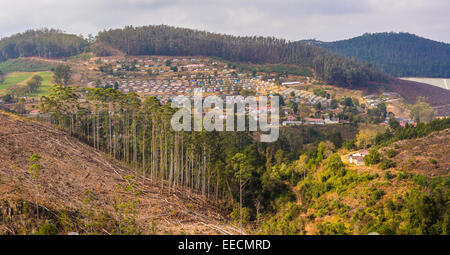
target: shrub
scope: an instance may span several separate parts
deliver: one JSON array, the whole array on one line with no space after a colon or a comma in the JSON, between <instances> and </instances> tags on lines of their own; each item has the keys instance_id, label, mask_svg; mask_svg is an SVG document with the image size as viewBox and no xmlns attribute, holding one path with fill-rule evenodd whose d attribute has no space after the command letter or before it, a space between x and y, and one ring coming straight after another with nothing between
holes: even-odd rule
<instances>
[{"instance_id":1,"label":"shrub","mask_svg":"<svg viewBox=\"0 0 450 255\"><path fill-rule=\"evenodd\" d=\"M382 198L385 194L385 191L383 190L379 190L375 188L370 188L368 192L371 192L367 198L366 201L367 206L371 206L375 205L378 200Z\"/></svg>"},{"instance_id":2,"label":"shrub","mask_svg":"<svg viewBox=\"0 0 450 255\"><path fill-rule=\"evenodd\" d=\"M416 175L413 177L413 181L417 184L423 186L427 186L429 184L429 180L426 176L420 175Z\"/></svg>"},{"instance_id":3,"label":"shrub","mask_svg":"<svg viewBox=\"0 0 450 255\"><path fill-rule=\"evenodd\" d=\"M333 223L329 222L325 222L317 225L317 226L319 230L320 234L331 235L345 235L350 233L349 229L341 222Z\"/></svg>"},{"instance_id":4,"label":"shrub","mask_svg":"<svg viewBox=\"0 0 450 255\"><path fill-rule=\"evenodd\" d=\"M392 149L390 149L389 151L388 149L387 155L390 159L391 158L395 157L398 153L396 150Z\"/></svg>"},{"instance_id":5,"label":"shrub","mask_svg":"<svg viewBox=\"0 0 450 255\"><path fill-rule=\"evenodd\" d=\"M58 234L58 230L55 224L51 223L53 222L49 220L46 220L45 224L40 227L39 230L36 234L39 235L56 235Z\"/></svg>"},{"instance_id":6,"label":"shrub","mask_svg":"<svg viewBox=\"0 0 450 255\"><path fill-rule=\"evenodd\" d=\"M367 165L373 165L378 164L381 160L381 156L379 152L375 149L371 149L373 150L370 150L369 154L364 157L364 163Z\"/></svg>"},{"instance_id":7,"label":"shrub","mask_svg":"<svg viewBox=\"0 0 450 255\"><path fill-rule=\"evenodd\" d=\"M403 171L399 173L397 177L398 180L401 180L409 178L411 175L407 173L404 171Z\"/></svg>"},{"instance_id":8,"label":"shrub","mask_svg":"<svg viewBox=\"0 0 450 255\"><path fill-rule=\"evenodd\" d=\"M379 166L382 170L386 170L387 169L396 167L396 163L391 160L387 159L384 158L381 162Z\"/></svg>"},{"instance_id":9,"label":"shrub","mask_svg":"<svg viewBox=\"0 0 450 255\"><path fill-rule=\"evenodd\" d=\"M328 164L328 169L338 176L344 176L346 172L345 171L344 165L340 157L337 153L334 153L330 158Z\"/></svg>"},{"instance_id":10,"label":"shrub","mask_svg":"<svg viewBox=\"0 0 450 255\"><path fill-rule=\"evenodd\" d=\"M234 223L239 226L241 217L240 216L240 209L241 208L237 207L233 209L229 216L233 222ZM249 208L245 207L243 207L242 210L242 222L243 226L247 225L250 221L250 213L251 215Z\"/></svg>"},{"instance_id":11,"label":"shrub","mask_svg":"<svg viewBox=\"0 0 450 255\"><path fill-rule=\"evenodd\" d=\"M268 221L264 222L262 226L263 234L280 235L290 235L305 234L304 226L304 222L302 218L298 216L302 208L298 205L293 203L288 203L282 207L279 212L270 219Z\"/></svg>"},{"instance_id":12,"label":"shrub","mask_svg":"<svg viewBox=\"0 0 450 255\"><path fill-rule=\"evenodd\" d=\"M390 180L396 177L396 175L391 173L390 171L386 171L384 177L386 180Z\"/></svg>"},{"instance_id":13,"label":"shrub","mask_svg":"<svg viewBox=\"0 0 450 255\"><path fill-rule=\"evenodd\" d=\"M352 150L356 148L355 141L356 140L349 140L351 141L346 141L343 143L343 147L347 149L348 150Z\"/></svg>"}]
</instances>

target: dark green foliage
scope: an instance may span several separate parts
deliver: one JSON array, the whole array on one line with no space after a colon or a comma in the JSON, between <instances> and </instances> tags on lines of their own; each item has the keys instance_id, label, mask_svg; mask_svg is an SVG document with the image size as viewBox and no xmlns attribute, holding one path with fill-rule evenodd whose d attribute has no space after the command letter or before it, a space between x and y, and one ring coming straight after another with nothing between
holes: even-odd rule
<instances>
[{"instance_id":1,"label":"dark green foliage","mask_svg":"<svg viewBox=\"0 0 450 255\"><path fill-rule=\"evenodd\" d=\"M366 202L367 206L371 206L375 205L378 200L382 198L385 194L385 191L376 189L377 188L370 188L369 191L370 192L369 196L366 200Z\"/></svg>"},{"instance_id":2,"label":"dark green foliage","mask_svg":"<svg viewBox=\"0 0 450 255\"><path fill-rule=\"evenodd\" d=\"M416 126L407 124L405 127L399 127L394 130L388 130L383 133L379 133L376 138L376 144L381 145L389 144L390 143L401 140L418 138L423 137L433 132L442 130L450 128L450 119L448 116L447 118L437 119L433 120L427 124L423 123L418 123Z\"/></svg>"},{"instance_id":3,"label":"dark green foliage","mask_svg":"<svg viewBox=\"0 0 450 255\"><path fill-rule=\"evenodd\" d=\"M0 40L0 61L2 61L13 58L24 57L31 57L58 58L67 57L79 54L89 44L85 40L75 35L65 34L62 31L50 29L43 29L41 30L29 30L23 33L16 34Z\"/></svg>"},{"instance_id":4,"label":"dark green foliage","mask_svg":"<svg viewBox=\"0 0 450 255\"><path fill-rule=\"evenodd\" d=\"M343 147L347 149L348 150L352 150L356 148L356 146L355 142L356 142L354 139L350 141L346 141L343 143Z\"/></svg>"},{"instance_id":5,"label":"dark green foliage","mask_svg":"<svg viewBox=\"0 0 450 255\"><path fill-rule=\"evenodd\" d=\"M342 222L333 223L327 222L323 223L318 224L318 227L320 234L327 235L345 235L350 234L350 232Z\"/></svg>"},{"instance_id":6,"label":"dark green foliage","mask_svg":"<svg viewBox=\"0 0 450 255\"><path fill-rule=\"evenodd\" d=\"M384 177L386 180L390 180L395 178L397 176L389 171L387 171L384 173Z\"/></svg>"},{"instance_id":7,"label":"dark green foliage","mask_svg":"<svg viewBox=\"0 0 450 255\"><path fill-rule=\"evenodd\" d=\"M429 184L429 180L426 176L420 175L416 175L413 177L413 181L418 184L422 186L427 186Z\"/></svg>"},{"instance_id":8,"label":"dark green foliage","mask_svg":"<svg viewBox=\"0 0 450 255\"><path fill-rule=\"evenodd\" d=\"M398 153L397 151L393 149L389 149L387 152L387 156L390 158L391 158L395 157Z\"/></svg>"},{"instance_id":9,"label":"dark green foliage","mask_svg":"<svg viewBox=\"0 0 450 255\"><path fill-rule=\"evenodd\" d=\"M37 91L40 87L42 83L43 79L42 77L38 75L34 75L29 81L27 81L26 85L27 93L33 93Z\"/></svg>"},{"instance_id":10,"label":"dark green foliage","mask_svg":"<svg viewBox=\"0 0 450 255\"><path fill-rule=\"evenodd\" d=\"M71 81L72 71L70 66L61 64L56 67L54 73L54 80L55 84L67 85L70 84Z\"/></svg>"},{"instance_id":11,"label":"dark green foliage","mask_svg":"<svg viewBox=\"0 0 450 255\"><path fill-rule=\"evenodd\" d=\"M58 234L58 230L55 224L53 224L51 220L47 220L44 225L42 225L39 229L39 231L35 234L40 235L56 235Z\"/></svg>"},{"instance_id":12,"label":"dark green foliage","mask_svg":"<svg viewBox=\"0 0 450 255\"><path fill-rule=\"evenodd\" d=\"M338 106L338 101L336 99L332 99L329 106L331 109L336 109Z\"/></svg>"},{"instance_id":13,"label":"dark green foliage","mask_svg":"<svg viewBox=\"0 0 450 255\"><path fill-rule=\"evenodd\" d=\"M262 228L264 234L277 235L289 235L304 234L304 223L297 217L301 211L301 207L299 205L292 203L287 203L280 211L279 215L273 217L267 221L263 223Z\"/></svg>"},{"instance_id":14,"label":"dark green foliage","mask_svg":"<svg viewBox=\"0 0 450 255\"><path fill-rule=\"evenodd\" d=\"M322 88L314 88L313 91L314 95L319 96L326 98L330 99L329 98L331 97L329 93L327 92Z\"/></svg>"},{"instance_id":15,"label":"dark green foliage","mask_svg":"<svg viewBox=\"0 0 450 255\"><path fill-rule=\"evenodd\" d=\"M408 173L407 173L404 171L400 172L397 176L398 181L399 180L403 180L411 177L413 175Z\"/></svg>"},{"instance_id":16,"label":"dark green foliage","mask_svg":"<svg viewBox=\"0 0 450 255\"><path fill-rule=\"evenodd\" d=\"M384 158L380 161L382 162L379 164L380 169L385 170L387 169L396 167L396 163L391 160Z\"/></svg>"},{"instance_id":17,"label":"dark green foliage","mask_svg":"<svg viewBox=\"0 0 450 255\"><path fill-rule=\"evenodd\" d=\"M1 97L1 98L4 102L9 103L14 101L14 97L10 94L6 94L6 95Z\"/></svg>"},{"instance_id":18,"label":"dark green foliage","mask_svg":"<svg viewBox=\"0 0 450 255\"><path fill-rule=\"evenodd\" d=\"M379 104L376 107L372 109L368 109L367 113L368 113L369 118L370 122L377 124L382 122L385 120L387 113L386 106L384 102Z\"/></svg>"},{"instance_id":19,"label":"dark green foliage","mask_svg":"<svg viewBox=\"0 0 450 255\"><path fill-rule=\"evenodd\" d=\"M396 130L400 128L401 126L399 122L394 118L390 118L388 122L389 126L392 130Z\"/></svg>"},{"instance_id":20,"label":"dark green foliage","mask_svg":"<svg viewBox=\"0 0 450 255\"><path fill-rule=\"evenodd\" d=\"M281 64L267 65L248 65L240 63L233 63L233 67L252 72L276 73L280 74L291 75L289 74L295 75L311 77L313 76L313 73L308 68L304 68L297 66L285 65Z\"/></svg>"},{"instance_id":21,"label":"dark green foliage","mask_svg":"<svg viewBox=\"0 0 450 255\"><path fill-rule=\"evenodd\" d=\"M397 76L401 76L450 77L450 44L434 41L406 33L377 33L373 34L365 34L361 36L346 40L327 43L319 43L311 42L319 46L331 50L332 52L354 58L359 61L371 63L391 74Z\"/></svg>"},{"instance_id":22,"label":"dark green foliage","mask_svg":"<svg viewBox=\"0 0 450 255\"><path fill-rule=\"evenodd\" d=\"M381 155L376 149L372 149L368 152L370 153L364 157L364 163L367 165L373 165L377 164L381 162Z\"/></svg>"},{"instance_id":23,"label":"dark green foliage","mask_svg":"<svg viewBox=\"0 0 450 255\"><path fill-rule=\"evenodd\" d=\"M340 176L344 176L345 175L345 171L343 162L341 160L340 156L336 153L334 153L329 159L328 165L328 169L332 171L336 174Z\"/></svg>"},{"instance_id":24,"label":"dark green foliage","mask_svg":"<svg viewBox=\"0 0 450 255\"><path fill-rule=\"evenodd\" d=\"M385 210L367 210L358 216L361 218L364 216L369 220L365 228L365 232L368 233L374 231L384 234L422 235L436 235L440 234L447 235L450 231L450 216L448 212L449 186L448 180L438 177L439 178L429 179L421 185L426 189L419 189L415 188L410 190L403 196L387 202L384 206Z\"/></svg>"}]
</instances>

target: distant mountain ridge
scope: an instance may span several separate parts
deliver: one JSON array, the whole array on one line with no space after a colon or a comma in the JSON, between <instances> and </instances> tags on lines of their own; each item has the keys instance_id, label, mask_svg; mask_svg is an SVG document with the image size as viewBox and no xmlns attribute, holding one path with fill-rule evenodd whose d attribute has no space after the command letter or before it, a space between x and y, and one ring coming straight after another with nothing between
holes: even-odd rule
<instances>
[{"instance_id":1,"label":"distant mountain ridge","mask_svg":"<svg viewBox=\"0 0 450 255\"><path fill-rule=\"evenodd\" d=\"M450 44L431 40L408 33L394 33L368 33L350 39L331 42L324 42L316 40L303 40L302 42L327 49L334 53L353 58L358 61L371 63L382 69L388 73L397 76L403 76L408 77L412 76L421 77L435 77L450 78Z\"/></svg>"}]
</instances>

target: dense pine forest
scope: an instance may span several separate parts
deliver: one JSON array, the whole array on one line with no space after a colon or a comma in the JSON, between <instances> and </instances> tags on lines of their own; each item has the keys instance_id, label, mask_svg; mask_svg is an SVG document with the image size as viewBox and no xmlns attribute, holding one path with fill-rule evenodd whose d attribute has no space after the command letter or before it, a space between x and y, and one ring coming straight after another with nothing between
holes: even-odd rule
<instances>
[{"instance_id":1,"label":"dense pine forest","mask_svg":"<svg viewBox=\"0 0 450 255\"><path fill-rule=\"evenodd\" d=\"M330 42L324 42L312 40L304 41L309 44L319 46L341 55L354 58L359 61L376 64L376 66L393 75L398 76L433 77L441 77L450 78L450 44L435 41L427 39L408 33L376 33L374 34L365 34L361 36L345 40Z\"/></svg>"},{"instance_id":2,"label":"dense pine forest","mask_svg":"<svg viewBox=\"0 0 450 255\"><path fill-rule=\"evenodd\" d=\"M368 82L386 82L389 77L383 72L369 64L361 64L344 57L333 54L323 49L302 43L288 41L271 37L241 37L212 33L196 30L159 25L161 26L126 27L122 29L116 29L100 32L97 37L97 43L93 48L98 55L109 55L111 48L119 49L129 55L158 55L181 56L203 56L218 57L229 61L240 62L248 62L256 64L294 64L313 69L317 77L329 83L344 86L366 86Z\"/></svg>"},{"instance_id":3,"label":"dense pine forest","mask_svg":"<svg viewBox=\"0 0 450 255\"><path fill-rule=\"evenodd\" d=\"M64 33L60 30L48 29L43 29L39 30L30 30L4 38L0 40L0 62L9 59L21 57L32 57L55 58L59 58L72 56L81 53L84 48L88 46L88 42L79 36Z\"/></svg>"}]
</instances>

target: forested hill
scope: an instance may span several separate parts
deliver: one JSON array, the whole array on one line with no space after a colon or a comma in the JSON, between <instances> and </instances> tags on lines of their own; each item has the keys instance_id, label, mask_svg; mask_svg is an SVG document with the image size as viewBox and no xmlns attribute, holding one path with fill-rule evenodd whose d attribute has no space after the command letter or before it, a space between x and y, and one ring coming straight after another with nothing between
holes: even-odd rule
<instances>
[{"instance_id":1,"label":"forested hill","mask_svg":"<svg viewBox=\"0 0 450 255\"><path fill-rule=\"evenodd\" d=\"M324 42L313 40L307 40L302 42L325 48L335 53L350 57L354 57L356 60L375 64L376 66L393 75L398 76L438 77L450 78L450 44L434 41L411 34L407 33L377 33L373 34L365 34L361 36L350 39L332 42Z\"/></svg>"},{"instance_id":2,"label":"forested hill","mask_svg":"<svg viewBox=\"0 0 450 255\"><path fill-rule=\"evenodd\" d=\"M83 49L89 45L87 41L80 37L75 35L63 33L63 31L51 29L43 29L39 30L30 30L7 37L0 40L0 62L11 58L26 57L61 58L72 56L80 53Z\"/></svg>"},{"instance_id":3,"label":"forested hill","mask_svg":"<svg viewBox=\"0 0 450 255\"><path fill-rule=\"evenodd\" d=\"M329 52L321 48L298 42L289 42L285 40L271 37L241 37L219 34L196 30L159 25L159 26L128 27L100 32L97 38L97 43L93 48L96 55L109 55L111 49L118 49L129 55L172 55L176 56L191 55L219 57L229 61L258 63L273 63L296 64L313 69L317 76L327 82L343 86L363 86L370 82L385 82L389 77L383 72L377 69L373 65L357 63L347 58Z\"/></svg>"}]
</instances>

